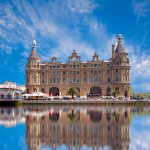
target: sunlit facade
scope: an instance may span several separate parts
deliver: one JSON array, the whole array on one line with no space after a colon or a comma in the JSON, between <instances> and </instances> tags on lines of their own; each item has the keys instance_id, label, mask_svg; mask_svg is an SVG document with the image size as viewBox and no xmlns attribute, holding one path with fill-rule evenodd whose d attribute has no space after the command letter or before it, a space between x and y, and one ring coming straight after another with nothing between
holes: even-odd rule
<instances>
[{"instance_id":1,"label":"sunlit facade","mask_svg":"<svg viewBox=\"0 0 150 150\"><path fill-rule=\"evenodd\" d=\"M96 94L100 96L111 96L113 91L116 91L116 96L122 96L129 97L130 77L130 65L129 61L128 54L123 45L122 37L119 33L118 38L118 42L117 46L112 45L112 54L111 58L107 61L102 60L95 52L92 57L91 61L83 62L80 57L75 50L74 50L66 63L58 62L56 57L52 57L52 61L48 62L41 63L41 59L38 55L36 48L36 41L33 41L33 48L32 52L29 57L26 66L26 84L27 92L30 93L40 91L49 95L56 96L66 96L68 91L70 87L76 87L79 91L79 96L86 96L89 94Z\"/></svg>"},{"instance_id":2,"label":"sunlit facade","mask_svg":"<svg viewBox=\"0 0 150 150\"><path fill-rule=\"evenodd\" d=\"M17 85L16 83L7 81L1 84L0 85L0 99L8 99L19 98L20 97L22 93L26 91L26 87L24 86Z\"/></svg>"}]
</instances>

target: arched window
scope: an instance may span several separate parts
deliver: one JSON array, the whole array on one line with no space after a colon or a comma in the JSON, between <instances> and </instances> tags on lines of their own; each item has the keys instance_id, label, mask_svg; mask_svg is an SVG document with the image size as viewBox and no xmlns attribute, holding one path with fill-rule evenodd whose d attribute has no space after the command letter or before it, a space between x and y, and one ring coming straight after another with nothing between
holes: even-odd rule
<instances>
[{"instance_id":1,"label":"arched window","mask_svg":"<svg viewBox=\"0 0 150 150\"><path fill-rule=\"evenodd\" d=\"M59 96L59 89L57 87L53 87L49 89L49 95L54 96Z\"/></svg>"},{"instance_id":2,"label":"arched window","mask_svg":"<svg viewBox=\"0 0 150 150\"><path fill-rule=\"evenodd\" d=\"M35 88L34 87L33 92L37 92L37 89Z\"/></svg>"},{"instance_id":3,"label":"arched window","mask_svg":"<svg viewBox=\"0 0 150 150\"><path fill-rule=\"evenodd\" d=\"M95 87L91 87L90 90L90 94L99 94L101 97L102 92L100 87L94 86Z\"/></svg>"},{"instance_id":4,"label":"arched window","mask_svg":"<svg viewBox=\"0 0 150 150\"><path fill-rule=\"evenodd\" d=\"M41 90L42 93L45 93L45 89L43 87Z\"/></svg>"},{"instance_id":5,"label":"arched window","mask_svg":"<svg viewBox=\"0 0 150 150\"><path fill-rule=\"evenodd\" d=\"M125 76L125 80L127 83L128 79L128 76L126 74Z\"/></svg>"},{"instance_id":6,"label":"arched window","mask_svg":"<svg viewBox=\"0 0 150 150\"><path fill-rule=\"evenodd\" d=\"M34 73L33 78L33 84L37 84L37 77L36 73Z\"/></svg>"}]
</instances>

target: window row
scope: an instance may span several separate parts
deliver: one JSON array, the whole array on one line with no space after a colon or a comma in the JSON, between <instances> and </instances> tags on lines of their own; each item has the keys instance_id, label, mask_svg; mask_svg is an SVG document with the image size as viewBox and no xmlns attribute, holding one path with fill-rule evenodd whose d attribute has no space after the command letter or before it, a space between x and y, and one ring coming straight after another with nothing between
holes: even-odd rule
<instances>
[{"instance_id":1,"label":"window row","mask_svg":"<svg viewBox=\"0 0 150 150\"><path fill-rule=\"evenodd\" d=\"M84 82L84 83L89 82L96 82L94 83L102 81L101 80L101 78L99 77L90 77L90 79L89 79L85 77L86 78L79 79L81 78L73 78L65 79L67 78L62 78L62 82L65 83L69 83L67 82L71 83L75 83ZM50 78L49 82L52 83L60 83L61 81L61 79L57 78L53 77L55 78ZM44 83L44 79L43 78L42 83Z\"/></svg>"},{"instance_id":2,"label":"window row","mask_svg":"<svg viewBox=\"0 0 150 150\"><path fill-rule=\"evenodd\" d=\"M95 64L91 63L93 64L82 64L82 66L79 64L63 65L53 65L48 67L51 69L64 68L69 68L67 67L71 68L75 68L84 67L84 68L89 67L99 67L102 65L100 64ZM45 67L46 66L41 66L41 69L44 69Z\"/></svg>"},{"instance_id":3,"label":"window row","mask_svg":"<svg viewBox=\"0 0 150 150\"><path fill-rule=\"evenodd\" d=\"M61 72L63 76L64 75L65 75L69 73L71 75L77 75L81 73L85 75L89 72L89 71L84 71L86 70L82 71L71 71L67 72L69 71L57 72L53 71L55 72L50 72L50 75L59 75ZM101 73L101 70L90 70L90 75L91 74L96 75ZM43 72L41 72L41 74L43 77L45 73Z\"/></svg>"}]
</instances>

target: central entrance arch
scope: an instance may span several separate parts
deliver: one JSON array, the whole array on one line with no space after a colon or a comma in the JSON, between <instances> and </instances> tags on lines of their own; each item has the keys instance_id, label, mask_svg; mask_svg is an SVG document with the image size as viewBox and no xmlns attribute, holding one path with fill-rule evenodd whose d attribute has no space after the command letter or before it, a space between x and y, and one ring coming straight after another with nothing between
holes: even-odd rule
<instances>
[{"instance_id":1,"label":"central entrance arch","mask_svg":"<svg viewBox=\"0 0 150 150\"><path fill-rule=\"evenodd\" d=\"M90 94L97 95L101 96L102 92L101 93L101 88L97 86L93 86L95 87L91 87L90 90Z\"/></svg>"},{"instance_id":2,"label":"central entrance arch","mask_svg":"<svg viewBox=\"0 0 150 150\"><path fill-rule=\"evenodd\" d=\"M49 89L49 95L52 96L59 96L59 89L57 87L53 87Z\"/></svg>"}]
</instances>

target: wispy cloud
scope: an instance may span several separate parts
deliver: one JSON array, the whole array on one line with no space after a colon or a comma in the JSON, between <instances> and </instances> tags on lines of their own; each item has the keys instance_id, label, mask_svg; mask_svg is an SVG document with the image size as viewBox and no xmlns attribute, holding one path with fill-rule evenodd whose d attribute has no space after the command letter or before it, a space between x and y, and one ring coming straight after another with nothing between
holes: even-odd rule
<instances>
[{"instance_id":1,"label":"wispy cloud","mask_svg":"<svg viewBox=\"0 0 150 150\"><path fill-rule=\"evenodd\" d=\"M134 12L137 17L137 21L139 21L139 19L147 16L150 12L150 1L146 0L133 0L133 8Z\"/></svg>"},{"instance_id":2,"label":"wispy cloud","mask_svg":"<svg viewBox=\"0 0 150 150\"><path fill-rule=\"evenodd\" d=\"M93 9L99 4L97 4L90 0L75 0L73 1L67 0L67 4L69 8L71 11L77 13L75 12L80 13L91 13L89 12L93 11Z\"/></svg>"},{"instance_id":3,"label":"wispy cloud","mask_svg":"<svg viewBox=\"0 0 150 150\"><path fill-rule=\"evenodd\" d=\"M111 47L112 43L116 43L116 35L112 33L108 33L107 26L101 20L97 20L96 17L92 17L92 13L97 9L101 7L101 0L98 4L95 0L63 0L47 1L45 4L45 1L25 1L13 0L10 2L5 1L5 2L1 4L0 11L0 55L13 55L17 51L16 55L20 56L16 63L18 63L18 69L20 72L24 72L25 62L26 64L26 59L31 51L32 45L32 40L35 39L37 40L37 48L41 58L42 58L42 61L49 61L52 56L57 56L60 61L65 61L74 49L76 50L83 60L91 60L94 52L96 51L100 57L101 60L105 59L106 60L111 57ZM141 78L141 80L147 79L147 84L150 83L149 78L150 73L149 72L150 56L146 54L142 53L138 53L137 50L142 51L141 45L136 45L133 43L129 43L125 38L125 45L129 54L131 62L131 76L133 83L134 87L139 89L146 84L143 80L142 84L135 82ZM139 17L144 17L149 11L149 2L145 1L141 1L133 0L134 13Z\"/></svg>"},{"instance_id":4,"label":"wispy cloud","mask_svg":"<svg viewBox=\"0 0 150 150\"><path fill-rule=\"evenodd\" d=\"M63 25L63 21L65 21L60 17L58 16L61 14L65 16L62 18L67 18L71 20L76 22L76 24L80 23L74 19L74 17L78 18L80 17L76 14L74 13L70 15L69 14L71 10L71 12L75 11L79 11L79 13L89 13L95 8L96 4L90 0L82 1L81 0L73 1L68 0L64 1L57 0L56 2L49 2L42 5L38 2L32 1L34 2L30 3L26 1L20 2L22 1L12 1L13 5L9 3L4 3L2 9L4 15L3 16L4 21L5 19L5 23L1 24L2 28L0 28L1 35L0 35L3 40L6 44L7 43L11 40L11 45L14 45L19 42L22 43L25 48L29 48L29 46L31 46L32 39L37 38L40 42L41 43L40 48L46 48L51 47L52 49L56 49L59 51L66 53L73 50L74 49L78 49L82 52L86 49L92 51L94 50L91 47L88 43L82 41L79 37L77 29L73 30L69 28L69 22L67 27ZM56 15L56 10L59 9L57 13L57 17L61 18L60 19L60 22L57 22L59 19L57 20L55 19ZM45 39L44 44L43 44L41 39ZM17 12L17 15L14 11L14 8ZM56 46L54 47L50 46L50 44ZM6 49L2 51L5 52L8 50ZM42 15L44 11L45 15ZM42 44L45 45L46 46L42 46ZM49 51L49 49L44 51ZM12 31L13 30L14 32L10 32ZM48 42L51 41L51 43ZM84 53L87 54L89 53Z\"/></svg>"},{"instance_id":5,"label":"wispy cloud","mask_svg":"<svg viewBox=\"0 0 150 150\"><path fill-rule=\"evenodd\" d=\"M135 44L128 42L126 42L126 48L129 54L131 69L130 78L131 76L131 85L133 86L134 90L138 92L140 91L144 92L145 91L150 91L150 68L149 70L150 62L150 55L146 53L144 53L145 49L142 48L142 45Z\"/></svg>"}]
</instances>

